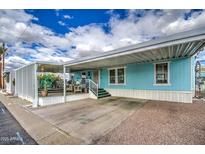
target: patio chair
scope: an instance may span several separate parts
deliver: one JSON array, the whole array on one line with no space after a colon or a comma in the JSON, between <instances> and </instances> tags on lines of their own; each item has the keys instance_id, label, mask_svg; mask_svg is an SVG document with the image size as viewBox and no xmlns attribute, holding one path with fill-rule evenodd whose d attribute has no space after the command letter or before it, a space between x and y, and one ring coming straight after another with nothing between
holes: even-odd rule
<instances>
[{"instance_id":1,"label":"patio chair","mask_svg":"<svg viewBox=\"0 0 205 154\"><path fill-rule=\"evenodd\" d=\"M75 85L74 88L74 93L78 92L82 92L82 87L79 85Z\"/></svg>"},{"instance_id":2,"label":"patio chair","mask_svg":"<svg viewBox=\"0 0 205 154\"><path fill-rule=\"evenodd\" d=\"M74 90L74 85L73 84L69 84L68 86L69 87L65 89L69 92L73 92Z\"/></svg>"}]
</instances>

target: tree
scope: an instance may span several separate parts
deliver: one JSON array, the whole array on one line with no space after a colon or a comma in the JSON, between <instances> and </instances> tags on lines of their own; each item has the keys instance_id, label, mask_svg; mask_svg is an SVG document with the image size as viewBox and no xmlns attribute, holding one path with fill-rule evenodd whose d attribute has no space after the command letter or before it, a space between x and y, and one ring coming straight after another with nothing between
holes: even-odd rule
<instances>
[{"instance_id":1,"label":"tree","mask_svg":"<svg viewBox=\"0 0 205 154\"><path fill-rule=\"evenodd\" d=\"M1 72L1 85L2 83L1 88L4 89L4 81L3 77L4 69L4 59L7 49L6 47L5 49L5 44L3 43L0 47L0 56L1 60L0 58L1 62L1 67L0 72L1 70L0 74Z\"/></svg>"},{"instance_id":2,"label":"tree","mask_svg":"<svg viewBox=\"0 0 205 154\"><path fill-rule=\"evenodd\" d=\"M5 49L5 44L3 43L0 47L0 55L4 55L6 53L7 49L6 47Z\"/></svg>"}]
</instances>

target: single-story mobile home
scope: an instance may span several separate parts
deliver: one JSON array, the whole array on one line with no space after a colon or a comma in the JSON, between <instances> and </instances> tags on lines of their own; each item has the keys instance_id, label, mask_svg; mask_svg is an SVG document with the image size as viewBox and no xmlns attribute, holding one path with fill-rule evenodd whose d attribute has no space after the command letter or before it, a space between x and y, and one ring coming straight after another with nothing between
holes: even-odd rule
<instances>
[{"instance_id":1,"label":"single-story mobile home","mask_svg":"<svg viewBox=\"0 0 205 154\"><path fill-rule=\"evenodd\" d=\"M112 96L127 97L146 99L191 103L194 95L195 85L195 56L205 45L205 28L201 28L194 30L188 31L168 36L121 48L111 51L85 57L57 65L58 64L39 62L33 63L16 70L16 95L22 96L21 95L33 102L34 106L49 104L49 102L61 103L71 100L80 99L88 97L95 98L95 99ZM56 96L56 95L44 97L39 96L39 91L37 74L42 73L41 69L45 72L53 72L60 71L63 75L63 86L61 90L62 94L61 96Z\"/></svg>"}]
</instances>

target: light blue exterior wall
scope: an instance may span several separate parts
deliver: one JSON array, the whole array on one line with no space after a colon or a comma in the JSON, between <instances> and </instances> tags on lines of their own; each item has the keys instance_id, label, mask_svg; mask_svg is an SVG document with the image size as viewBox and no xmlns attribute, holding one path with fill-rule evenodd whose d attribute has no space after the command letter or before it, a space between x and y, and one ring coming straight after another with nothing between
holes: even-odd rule
<instances>
[{"instance_id":1,"label":"light blue exterior wall","mask_svg":"<svg viewBox=\"0 0 205 154\"><path fill-rule=\"evenodd\" d=\"M191 91L193 84L192 86L193 79L191 71L192 71L192 58L185 58L187 59L182 59L171 61L170 62L170 84L172 85L166 86L158 86L154 85L154 64L152 63L138 64L128 64L124 67L126 67L126 85L109 85L108 80L108 69L104 68L100 70L100 87L103 88L127 89L146 90L159 90L180 91Z\"/></svg>"}]
</instances>

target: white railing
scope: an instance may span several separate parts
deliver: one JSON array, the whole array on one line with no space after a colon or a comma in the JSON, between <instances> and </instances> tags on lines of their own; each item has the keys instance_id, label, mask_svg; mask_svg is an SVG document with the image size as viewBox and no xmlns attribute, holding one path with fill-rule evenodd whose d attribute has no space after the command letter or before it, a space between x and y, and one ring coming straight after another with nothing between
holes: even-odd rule
<instances>
[{"instance_id":1,"label":"white railing","mask_svg":"<svg viewBox=\"0 0 205 154\"><path fill-rule=\"evenodd\" d=\"M98 98L98 84L93 81L90 79L89 82L89 90L91 90Z\"/></svg>"}]
</instances>

